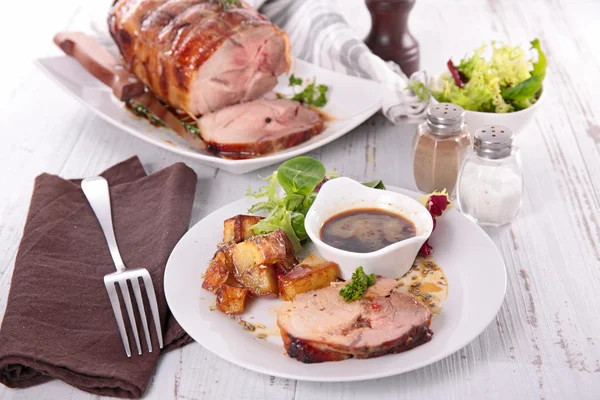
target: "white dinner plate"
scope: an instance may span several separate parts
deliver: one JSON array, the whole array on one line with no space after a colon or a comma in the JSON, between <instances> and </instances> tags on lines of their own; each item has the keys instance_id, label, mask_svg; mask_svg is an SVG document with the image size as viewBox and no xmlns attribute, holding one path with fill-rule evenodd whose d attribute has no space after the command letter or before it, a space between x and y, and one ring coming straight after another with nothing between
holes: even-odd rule
<instances>
[{"instance_id":1,"label":"white dinner plate","mask_svg":"<svg viewBox=\"0 0 600 400\"><path fill-rule=\"evenodd\" d=\"M381 85L377 82L349 76L321 68L300 60L295 60L292 72L299 77L310 79L316 78L317 83L329 85L328 103L322 110L333 119L326 123L326 128L322 133L299 145L279 152L248 160L234 160L224 159L211 154L193 149L181 138L168 128L156 127L145 120L135 116L125 108L123 103L116 99L109 88L90 74L74 59L67 55L37 59L37 65L61 87L95 113L113 125L143 140L160 147L197 160L212 167L219 168L232 173L241 174L292 158L320 147L342 136L363 122L381 108ZM274 91L286 94L291 93L288 83L289 77L282 74Z\"/></svg>"},{"instance_id":2,"label":"white dinner plate","mask_svg":"<svg viewBox=\"0 0 600 400\"><path fill-rule=\"evenodd\" d=\"M380 378L407 372L433 363L456 352L477 337L494 319L504 299L507 280L503 260L497 248L484 231L456 210L450 209L439 220L430 242L434 248L434 259L444 271L448 281L449 295L442 312L433 319L431 327L434 333L432 340L407 352L364 360L353 359L315 364L304 364L286 356L276 323L276 310L282 302L277 299L253 299L242 319L255 325L262 324L267 328L249 332L233 319L218 311L211 311L210 307L215 301L215 295L201 288L201 278L222 237L223 220L246 211L257 199L245 198L223 207L209 215L192 227L176 246L167 263L164 282L167 302L174 316L189 335L208 350L228 361L257 372L289 379L316 381L353 381ZM415 197L420 194L395 188L387 188ZM269 335L266 340L257 338L256 334L265 332ZM310 243L305 246L307 252L314 249Z\"/></svg>"}]
</instances>

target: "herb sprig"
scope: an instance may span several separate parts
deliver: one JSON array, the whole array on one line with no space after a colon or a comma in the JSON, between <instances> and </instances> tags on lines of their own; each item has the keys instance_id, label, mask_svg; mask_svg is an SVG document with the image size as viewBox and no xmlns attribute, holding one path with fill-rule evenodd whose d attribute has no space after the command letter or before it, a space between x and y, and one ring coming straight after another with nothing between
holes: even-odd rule
<instances>
[{"instance_id":1,"label":"herb sprig","mask_svg":"<svg viewBox=\"0 0 600 400\"><path fill-rule=\"evenodd\" d=\"M150 123L156 126L166 127L167 125L160 119L150 110L145 106L138 102L132 100L127 104L131 110L136 116L148 119ZM181 122L187 133L194 135L201 138L200 131L196 123L188 114L183 117L179 118Z\"/></svg>"},{"instance_id":2,"label":"herb sprig","mask_svg":"<svg viewBox=\"0 0 600 400\"><path fill-rule=\"evenodd\" d=\"M227 9L233 7L233 5L239 6L241 7L242 5L240 1L238 0L211 0L211 2L216 3L224 9Z\"/></svg>"},{"instance_id":3,"label":"herb sprig","mask_svg":"<svg viewBox=\"0 0 600 400\"><path fill-rule=\"evenodd\" d=\"M148 119L150 123L156 126L165 126L167 125L146 107L142 104L132 100L129 102L129 106L133 113L137 116Z\"/></svg>"},{"instance_id":4,"label":"herb sprig","mask_svg":"<svg viewBox=\"0 0 600 400\"><path fill-rule=\"evenodd\" d=\"M347 303L352 302L357 300L361 298L368 288L374 284L376 278L374 273L367 275L364 271L362 265L355 270L352 276L351 280L339 291L340 295L344 298Z\"/></svg>"},{"instance_id":5,"label":"herb sprig","mask_svg":"<svg viewBox=\"0 0 600 400\"><path fill-rule=\"evenodd\" d=\"M292 74L289 78L289 86L293 89L294 93L290 100L301 102L300 103L313 106L319 108L323 107L328 103L327 94L329 89L327 85L320 84L316 85L316 79L314 79L299 92L295 90L303 85L304 80ZM278 94L277 98L286 98L282 95Z\"/></svg>"},{"instance_id":6,"label":"herb sprig","mask_svg":"<svg viewBox=\"0 0 600 400\"><path fill-rule=\"evenodd\" d=\"M180 120L187 132L193 135L197 136L201 138L200 131L196 123L189 115L182 118Z\"/></svg>"}]
</instances>

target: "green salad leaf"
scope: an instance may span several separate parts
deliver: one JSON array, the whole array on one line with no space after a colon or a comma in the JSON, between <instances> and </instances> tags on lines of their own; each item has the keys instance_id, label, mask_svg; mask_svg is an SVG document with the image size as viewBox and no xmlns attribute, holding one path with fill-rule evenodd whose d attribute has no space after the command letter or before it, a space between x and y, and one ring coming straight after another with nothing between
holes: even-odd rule
<instances>
[{"instance_id":1,"label":"green salad leaf","mask_svg":"<svg viewBox=\"0 0 600 400\"><path fill-rule=\"evenodd\" d=\"M352 276L351 280L339 291L340 295L344 298L346 302L352 302L357 300L361 298L368 288L374 284L376 278L374 273L367 275L364 271L362 265L355 270Z\"/></svg>"},{"instance_id":2,"label":"green salad leaf","mask_svg":"<svg viewBox=\"0 0 600 400\"><path fill-rule=\"evenodd\" d=\"M249 210L250 214L265 210L269 212L267 217L258 222L253 228L256 234L263 234L275 231L280 228L284 230L297 252L301 247L301 242L308 238L304 225L305 216L316 197L315 188L324 180L326 173L325 168L321 162L310 157L300 156L285 162L273 174L266 178L270 182L253 194L249 189L248 195L258 198L266 198L266 200L256 203ZM286 194L280 197L277 191L279 185Z\"/></svg>"},{"instance_id":3,"label":"green salad leaf","mask_svg":"<svg viewBox=\"0 0 600 400\"><path fill-rule=\"evenodd\" d=\"M421 102L426 102L429 98L430 93L428 88L427 87L424 82L416 80L411 80L405 89L412 90L413 92Z\"/></svg>"},{"instance_id":4,"label":"green salad leaf","mask_svg":"<svg viewBox=\"0 0 600 400\"><path fill-rule=\"evenodd\" d=\"M382 190L386 190L386 188L384 184L381 180L373 180L375 181L364 182L362 183L363 185L368 187Z\"/></svg>"},{"instance_id":5,"label":"green salad leaf","mask_svg":"<svg viewBox=\"0 0 600 400\"><path fill-rule=\"evenodd\" d=\"M279 183L286 193L306 195L312 193L316 186L322 181L325 176L326 172L325 168L322 163L308 156L300 156L283 163L277 171L277 177Z\"/></svg>"},{"instance_id":6,"label":"green salad leaf","mask_svg":"<svg viewBox=\"0 0 600 400\"><path fill-rule=\"evenodd\" d=\"M501 89L502 97L506 100L524 100L533 97L541 89L542 85L542 79L539 75L534 75L526 80L512 87Z\"/></svg>"},{"instance_id":7,"label":"green salad leaf","mask_svg":"<svg viewBox=\"0 0 600 400\"><path fill-rule=\"evenodd\" d=\"M536 38L531 43L532 49L536 50L538 54L538 59L533 65L533 70L531 71L531 75L538 76L543 80L545 77L547 66L547 60L545 55L541 48L540 40Z\"/></svg>"},{"instance_id":8,"label":"green salad leaf","mask_svg":"<svg viewBox=\"0 0 600 400\"><path fill-rule=\"evenodd\" d=\"M533 50L534 48L538 54L538 60L533 64L533 68L531 72L531 77L511 87L502 88L502 98L509 100L513 100L513 106L517 109L526 108L532 104L531 99L534 99L537 94L542 88L542 82L545 77L547 65L547 60L541 48L540 42L537 38L530 42Z\"/></svg>"},{"instance_id":9,"label":"green salad leaf","mask_svg":"<svg viewBox=\"0 0 600 400\"><path fill-rule=\"evenodd\" d=\"M296 232L292 219L293 212L290 212L283 207L276 207L271 211L267 217L259 221L253 228L254 232L257 234L264 234L272 232L278 229L282 229L287 235L294 247L294 251L298 251L302 247L300 242L308 237L302 237L301 232Z\"/></svg>"},{"instance_id":10,"label":"green salad leaf","mask_svg":"<svg viewBox=\"0 0 600 400\"><path fill-rule=\"evenodd\" d=\"M471 56L463 58L457 66L458 71L466 78L462 88L458 87L451 74L444 74L431 91L434 98L440 102L447 102L459 105L467 110L500 113L506 113L529 107L535 103L540 93L547 66L547 60L542 50L539 39L534 39L531 43L531 48L536 50L538 54L537 61L532 60L521 47L496 42L492 42L489 46L485 44L475 50ZM491 56L483 56L487 50L491 50Z\"/></svg>"}]
</instances>

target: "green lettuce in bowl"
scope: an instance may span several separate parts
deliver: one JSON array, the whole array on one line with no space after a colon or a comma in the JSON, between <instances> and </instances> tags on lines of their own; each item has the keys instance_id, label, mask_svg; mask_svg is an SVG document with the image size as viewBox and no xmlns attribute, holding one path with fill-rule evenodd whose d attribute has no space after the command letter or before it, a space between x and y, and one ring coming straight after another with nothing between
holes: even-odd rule
<instances>
[{"instance_id":1,"label":"green lettuce in bowl","mask_svg":"<svg viewBox=\"0 0 600 400\"><path fill-rule=\"evenodd\" d=\"M430 81L430 91L433 98L439 102L446 102L459 105L466 110L479 112L494 113L508 113L525 109L530 107L538 101L542 92L543 81L546 73L547 61L544 53L541 48L540 41L536 38L531 42L531 48L537 51L537 57L529 57L527 53L522 47L496 42L491 42L488 53L492 53L488 57L484 56L489 47L486 43L474 51L472 55L463 58L457 66L450 59L447 64L448 71Z\"/></svg>"}]
</instances>

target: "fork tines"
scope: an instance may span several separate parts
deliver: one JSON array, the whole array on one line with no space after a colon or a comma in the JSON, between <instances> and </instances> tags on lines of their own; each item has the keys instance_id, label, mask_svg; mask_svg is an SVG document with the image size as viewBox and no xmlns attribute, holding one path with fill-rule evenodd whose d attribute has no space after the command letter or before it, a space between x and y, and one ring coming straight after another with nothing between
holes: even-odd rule
<instances>
[{"instance_id":1,"label":"fork tines","mask_svg":"<svg viewBox=\"0 0 600 400\"><path fill-rule=\"evenodd\" d=\"M162 331L159 316L157 301L151 277L146 269L141 268L139 269L130 269L120 272L116 272L105 276L104 281L111 303L119 330L127 356L131 358L131 351L123 316L121 310L121 306L115 285L118 284L123 298L137 347L138 354L142 354L138 330L129 290L127 282L129 281L133 290L141 321L144 329L145 337L149 352L152 352L152 345L145 308L140 287L139 278L142 278L146 291L154 322L159 345L162 350L163 344Z\"/></svg>"}]
</instances>

